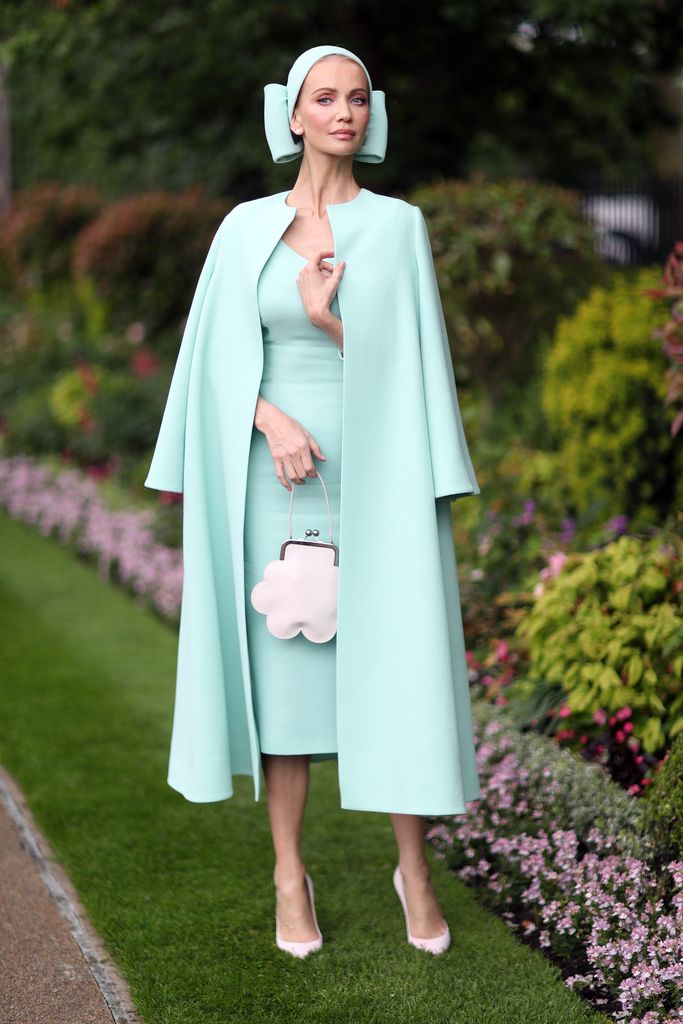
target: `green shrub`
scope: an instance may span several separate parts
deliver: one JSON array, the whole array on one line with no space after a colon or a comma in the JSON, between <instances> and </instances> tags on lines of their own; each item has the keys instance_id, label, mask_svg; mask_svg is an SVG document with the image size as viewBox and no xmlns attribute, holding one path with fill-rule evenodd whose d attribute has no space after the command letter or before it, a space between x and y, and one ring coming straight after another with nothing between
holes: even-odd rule
<instances>
[{"instance_id":1,"label":"green shrub","mask_svg":"<svg viewBox=\"0 0 683 1024\"><path fill-rule=\"evenodd\" d=\"M74 250L72 271L76 279L90 278L111 309L110 328L122 330L137 322L143 324L146 335L155 338L155 351L160 351L160 343L167 342L170 350L162 353L170 358L177 354L179 323L186 317L199 274L217 227L230 208L229 201L208 199L199 188L191 188L180 194L150 192L125 198L107 205L98 217L81 232Z\"/></svg>"},{"instance_id":2,"label":"green shrub","mask_svg":"<svg viewBox=\"0 0 683 1024\"><path fill-rule=\"evenodd\" d=\"M577 743L580 733L590 738L604 722L604 715L629 707L631 724L625 731L648 753L663 752L683 729L683 612L680 599L683 592L683 540L673 532L645 538L624 535L600 549L583 553L569 553L556 576L540 586L533 604L517 625L516 636L528 649L528 669L509 687L508 698L534 699L540 707L546 697L560 714L558 725L571 726Z\"/></svg>"},{"instance_id":3,"label":"green shrub","mask_svg":"<svg viewBox=\"0 0 683 1024\"><path fill-rule=\"evenodd\" d=\"M578 195L561 188L531 181L485 181L477 175L468 181L438 181L413 191L408 198L422 208L428 223L457 377L465 383L478 381L491 401L497 401L510 385L527 382L536 366L536 350L550 341L557 316L570 311L593 283L609 279L610 271L594 251L594 230L582 214Z\"/></svg>"},{"instance_id":4,"label":"green shrub","mask_svg":"<svg viewBox=\"0 0 683 1024\"><path fill-rule=\"evenodd\" d=\"M101 386L93 396L93 416L102 436L104 446L109 453L116 452L131 457L146 453L156 440L169 384L164 380L166 391L159 383L159 375L141 376L128 370L107 371L102 377Z\"/></svg>"},{"instance_id":5,"label":"green shrub","mask_svg":"<svg viewBox=\"0 0 683 1024\"><path fill-rule=\"evenodd\" d=\"M683 446L669 434L672 412L664 407L666 358L651 333L666 314L665 303L656 303L641 293L660 279L661 269L656 267L616 277L610 288L596 287L571 317L562 318L545 362L542 401L552 435L561 452L563 471L577 512L602 518L623 513L643 524L661 522L674 506L683 469Z\"/></svg>"},{"instance_id":6,"label":"green shrub","mask_svg":"<svg viewBox=\"0 0 683 1024\"><path fill-rule=\"evenodd\" d=\"M16 192L12 198L12 205L0 218L0 282L20 299L27 290L40 288L69 276L74 242L81 230L99 214L103 201L94 188L83 186L65 186L52 182L44 182Z\"/></svg>"},{"instance_id":7,"label":"green shrub","mask_svg":"<svg viewBox=\"0 0 683 1024\"><path fill-rule=\"evenodd\" d=\"M644 802L646 827L654 839L661 864L666 864L668 860L683 858L683 734L677 737L655 776L652 785L648 788L646 798Z\"/></svg>"},{"instance_id":8,"label":"green shrub","mask_svg":"<svg viewBox=\"0 0 683 1024\"><path fill-rule=\"evenodd\" d=\"M67 432L55 419L50 406L50 394L52 385L48 382L25 393L19 393L11 404L3 408L3 453L9 455L25 454L38 455L51 451L61 451L66 442Z\"/></svg>"}]
</instances>

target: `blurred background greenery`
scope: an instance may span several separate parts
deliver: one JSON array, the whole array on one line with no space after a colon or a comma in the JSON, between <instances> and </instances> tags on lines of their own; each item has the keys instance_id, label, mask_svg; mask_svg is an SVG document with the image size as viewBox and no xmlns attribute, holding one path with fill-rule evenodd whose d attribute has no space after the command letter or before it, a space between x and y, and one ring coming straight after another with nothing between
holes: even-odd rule
<instances>
[{"instance_id":1,"label":"blurred background greenery","mask_svg":"<svg viewBox=\"0 0 683 1024\"><path fill-rule=\"evenodd\" d=\"M199 182L209 195L239 200L287 187L293 167L272 164L262 128L263 84L283 81L294 58L309 46L335 41L362 55L376 87L386 91L390 122L388 160L375 167L356 167L360 184L385 192L409 189L437 177L466 178L478 171L491 176L535 178L577 188L597 174L638 174L658 160L654 152L674 123L672 73L680 72L681 10L677 0L456 0L381 3L355 0L333 5L311 0L283 3L270 0L201 0L191 5L155 0L133 5L122 0L20 0L0 6L0 53L10 84L13 128L13 172L15 189L46 179L96 185L108 199L158 187L174 191Z\"/></svg>"}]
</instances>

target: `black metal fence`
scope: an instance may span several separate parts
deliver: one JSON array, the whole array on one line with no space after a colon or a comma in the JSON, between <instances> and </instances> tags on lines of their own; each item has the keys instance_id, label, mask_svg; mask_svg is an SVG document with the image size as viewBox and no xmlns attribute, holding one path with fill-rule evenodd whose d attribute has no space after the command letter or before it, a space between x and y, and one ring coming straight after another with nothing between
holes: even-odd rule
<instances>
[{"instance_id":1,"label":"black metal fence","mask_svg":"<svg viewBox=\"0 0 683 1024\"><path fill-rule=\"evenodd\" d=\"M580 191L583 212L595 225L597 232L597 247L602 256L608 261L618 265L644 266L653 263L664 263L676 241L683 241L683 174L664 178L647 177L638 179L604 178L590 182Z\"/></svg>"}]
</instances>

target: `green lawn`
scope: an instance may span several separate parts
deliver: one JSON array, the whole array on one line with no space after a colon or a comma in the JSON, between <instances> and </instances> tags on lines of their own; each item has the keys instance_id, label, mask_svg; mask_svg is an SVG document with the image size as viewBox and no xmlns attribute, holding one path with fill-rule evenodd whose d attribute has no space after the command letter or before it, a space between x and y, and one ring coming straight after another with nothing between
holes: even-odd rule
<instances>
[{"instance_id":1,"label":"green lawn","mask_svg":"<svg viewBox=\"0 0 683 1024\"><path fill-rule=\"evenodd\" d=\"M434 880L454 939L445 956L435 959L407 945L403 914L390 880L397 853L388 815L340 810L335 761L313 764L304 840L304 858L315 883L318 919L325 938L324 949L301 962L278 950L274 942L273 861L265 798L256 804L250 778L238 776L231 801L192 805L165 783L178 634L56 543L0 513L0 685L2 692L0 759L24 789L29 805L70 875L115 961L128 979L134 1000L147 1024L226 1024L236 1022L471 1024L557 1024L604 1020L564 986L559 973L542 955L517 942L502 921L480 908L474 894L430 854Z\"/></svg>"}]
</instances>

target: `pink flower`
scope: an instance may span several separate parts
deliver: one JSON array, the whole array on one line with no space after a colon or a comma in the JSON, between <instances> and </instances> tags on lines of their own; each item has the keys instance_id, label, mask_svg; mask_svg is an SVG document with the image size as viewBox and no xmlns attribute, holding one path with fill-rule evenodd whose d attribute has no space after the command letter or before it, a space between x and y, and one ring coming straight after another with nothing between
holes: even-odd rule
<instances>
[{"instance_id":1,"label":"pink flower","mask_svg":"<svg viewBox=\"0 0 683 1024\"><path fill-rule=\"evenodd\" d=\"M134 352L132 360L133 370L137 377L142 378L153 376L157 374L161 367L161 363L149 349L141 348Z\"/></svg>"},{"instance_id":2,"label":"pink flower","mask_svg":"<svg viewBox=\"0 0 683 1024\"><path fill-rule=\"evenodd\" d=\"M137 321L132 323L131 323L126 332L126 338L133 344L140 344L144 339L146 333L144 323Z\"/></svg>"},{"instance_id":3,"label":"pink flower","mask_svg":"<svg viewBox=\"0 0 683 1024\"><path fill-rule=\"evenodd\" d=\"M549 567L552 577L557 576L565 562L567 558L567 554L563 551L557 551L550 556L549 563Z\"/></svg>"}]
</instances>

